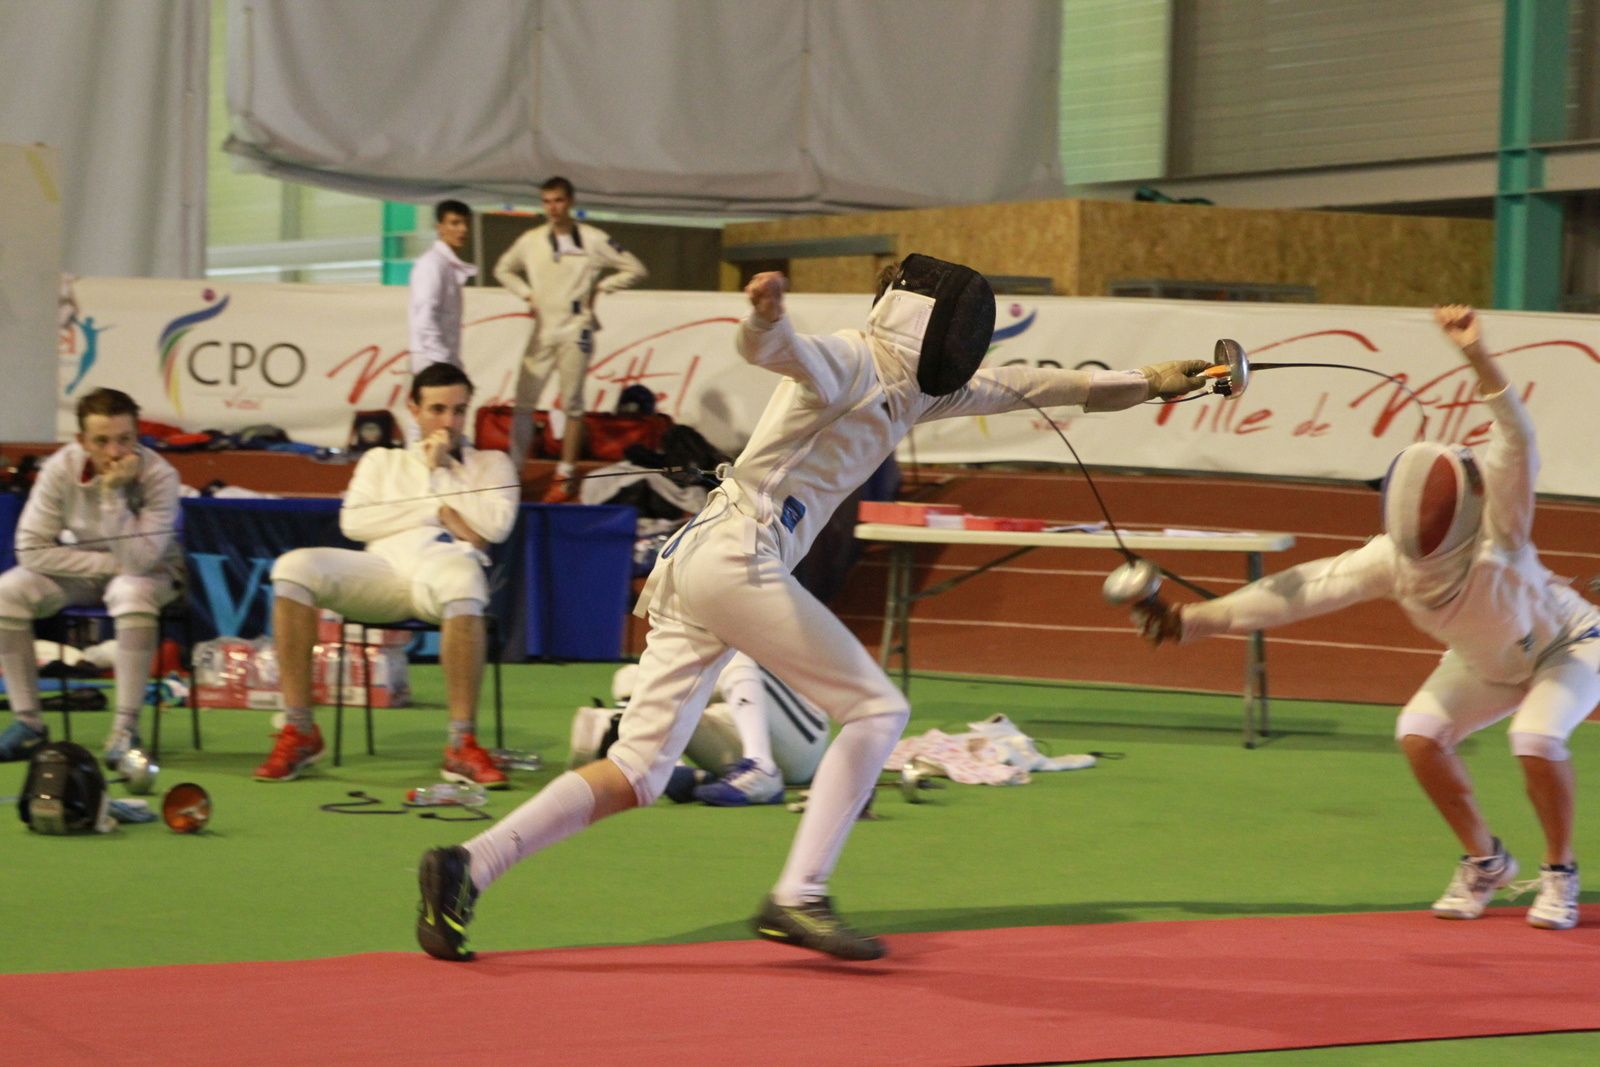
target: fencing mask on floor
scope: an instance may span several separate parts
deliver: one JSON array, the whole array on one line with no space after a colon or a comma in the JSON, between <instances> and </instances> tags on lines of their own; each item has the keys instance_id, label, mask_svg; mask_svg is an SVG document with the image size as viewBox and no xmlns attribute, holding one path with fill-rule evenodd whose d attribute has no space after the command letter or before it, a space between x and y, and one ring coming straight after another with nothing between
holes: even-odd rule
<instances>
[{"instance_id":1,"label":"fencing mask on floor","mask_svg":"<svg viewBox=\"0 0 1600 1067\"><path fill-rule=\"evenodd\" d=\"M31 756L18 806L19 816L34 832L55 835L79 833L108 832L116 826L109 812L110 799L103 773L95 756L81 745L63 741L39 746Z\"/></svg>"},{"instance_id":2,"label":"fencing mask on floor","mask_svg":"<svg viewBox=\"0 0 1600 1067\"><path fill-rule=\"evenodd\" d=\"M966 385L988 352L995 320L995 300L988 280L971 268L914 253L904 258L887 289L874 306L868 321L874 332L914 355L919 389L931 396L945 396Z\"/></svg>"}]
</instances>

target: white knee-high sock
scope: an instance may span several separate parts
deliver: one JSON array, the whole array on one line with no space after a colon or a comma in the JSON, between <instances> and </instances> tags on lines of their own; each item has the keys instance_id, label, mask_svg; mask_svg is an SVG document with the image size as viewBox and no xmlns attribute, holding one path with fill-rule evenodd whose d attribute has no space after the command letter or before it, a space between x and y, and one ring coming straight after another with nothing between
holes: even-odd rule
<instances>
[{"instance_id":1,"label":"white knee-high sock","mask_svg":"<svg viewBox=\"0 0 1600 1067\"><path fill-rule=\"evenodd\" d=\"M120 615L115 619L116 649L114 661L114 674L116 697L115 729L136 729L151 671L151 664L156 649L158 630L156 616L143 614Z\"/></svg>"},{"instance_id":2,"label":"white knee-high sock","mask_svg":"<svg viewBox=\"0 0 1600 1067\"><path fill-rule=\"evenodd\" d=\"M470 873L475 887L481 892L519 861L584 829L593 818L594 794L587 782L575 772L565 772L489 829L464 844L471 856Z\"/></svg>"},{"instance_id":3,"label":"white knee-high sock","mask_svg":"<svg viewBox=\"0 0 1600 1067\"><path fill-rule=\"evenodd\" d=\"M31 621L5 619L0 621L0 672L4 673L10 705L16 718L36 730L42 729L43 723L40 714L38 671Z\"/></svg>"},{"instance_id":4,"label":"white knee-high sock","mask_svg":"<svg viewBox=\"0 0 1600 1067\"><path fill-rule=\"evenodd\" d=\"M805 898L826 895L827 884L847 838L876 783L885 762L904 729L909 711L871 716L844 724L832 741L818 769L788 859L772 894L780 904L793 906Z\"/></svg>"},{"instance_id":5,"label":"white knee-high sock","mask_svg":"<svg viewBox=\"0 0 1600 1067\"><path fill-rule=\"evenodd\" d=\"M719 680L723 695L740 739L743 757L757 760L764 770L771 772L775 770L770 737L768 700L761 671L752 663L748 670L728 668Z\"/></svg>"}]
</instances>

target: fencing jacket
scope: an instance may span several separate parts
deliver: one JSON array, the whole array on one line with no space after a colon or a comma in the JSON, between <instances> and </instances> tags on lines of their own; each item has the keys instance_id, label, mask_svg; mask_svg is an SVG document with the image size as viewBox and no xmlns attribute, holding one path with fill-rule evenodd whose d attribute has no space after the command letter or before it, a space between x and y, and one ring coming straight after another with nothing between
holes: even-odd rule
<instances>
[{"instance_id":1,"label":"fencing jacket","mask_svg":"<svg viewBox=\"0 0 1600 1067\"><path fill-rule=\"evenodd\" d=\"M578 246L577 251L559 251L556 234L547 223L521 235L497 262L494 273L501 285L525 300L532 298L535 315L534 332L540 344L576 340L585 330L592 332L600 328L592 308L592 295L626 289L643 280L648 273L641 261L596 227L575 222L572 238ZM601 279L603 270L615 272Z\"/></svg>"},{"instance_id":2,"label":"fencing jacket","mask_svg":"<svg viewBox=\"0 0 1600 1067\"><path fill-rule=\"evenodd\" d=\"M1461 549L1470 558L1452 596L1440 601L1431 571L1406 558L1385 534L1343 555L1303 563L1215 600L1183 607L1183 642L1221 632L1242 633L1318 616L1364 600L1394 598L1417 628L1454 651L1478 677L1512 686L1528 681L1541 662L1600 626L1600 610L1544 568L1531 541L1538 461L1532 424L1518 396L1509 388L1483 399L1496 420L1484 458L1485 503L1481 533Z\"/></svg>"},{"instance_id":3,"label":"fencing jacket","mask_svg":"<svg viewBox=\"0 0 1600 1067\"><path fill-rule=\"evenodd\" d=\"M476 275L477 268L460 260L452 248L442 240L436 240L430 249L416 260L412 268L409 285L410 364L413 375L435 362L446 362L462 369L461 344L463 299L462 288L466 281Z\"/></svg>"},{"instance_id":4,"label":"fencing jacket","mask_svg":"<svg viewBox=\"0 0 1600 1067\"><path fill-rule=\"evenodd\" d=\"M18 563L30 570L55 577L102 579L122 574L143 575L162 570L174 576L182 572L182 552L175 536L181 484L176 470L156 452L139 445L140 469L136 481L110 490L104 487L100 476L91 472L88 451L75 441L62 447L42 465L16 528L15 546Z\"/></svg>"},{"instance_id":5,"label":"fencing jacket","mask_svg":"<svg viewBox=\"0 0 1600 1067\"><path fill-rule=\"evenodd\" d=\"M366 549L385 559L403 575L415 571L421 548L450 537L437 515L442 505L453 507L474 531L490 543L502 543L512 532L521 490L509 459L503 451L479 451L463 444L460 456L430 471L423 458L421 441L402 449L375 448L360 459L345 495L339 522L345 537L366 543ZM479 562L489 562L479 552Z\"/></svg>"},{"instance_id":6,"label":"fencing jacket","mask_svg":"<svg viewBox=\"0 0 1600 1067\"><path fill-rule=\"evenodd\" d=\"M837 506L881 464L916 423L935 419L1007 412L1028 406L1011 389L1042 407L1072 404L1094 411L1120 410L1148 400L1149 386L1142 373L1045 369L1019 365L979 370L965 387L940 398L922 393L916 377L917 353L870 326L868 332L848 330L829 335L798 334L787 316L773 323L752 314L739 327L736 350L751 364L784 374L738 460L722 469L723 480L704 513L723 505L719 497L756 524L772 527L784 564L793 569ZM671 559L659 560L636 610L641 615L650 606L658 578Z\"/></svg>"}]
</instances>

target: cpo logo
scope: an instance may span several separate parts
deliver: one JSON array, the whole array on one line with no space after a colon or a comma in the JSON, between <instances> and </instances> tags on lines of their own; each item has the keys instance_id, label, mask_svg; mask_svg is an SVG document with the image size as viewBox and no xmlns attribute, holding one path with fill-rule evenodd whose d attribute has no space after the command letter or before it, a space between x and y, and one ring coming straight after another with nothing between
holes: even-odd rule
<instances>
[{"instance_id":1,"label":"cpo logo","mask_svg":"<svg viewBox=\"0 0 1600 1067\"><path fill-rule=\"evenodd\" d=\"M201 294L206 306L175 318L162 330L158 342L158 358L167 393L175 412L182 414L181 389L184 379L210 388L248 389L261 385L275 389L288 389L302 381L308 371L308 360L303 350L292 342L281 341L264 344L240 340L207 340L184 346L183 341L198 326L216 320L228 307L230 298L208 288ZM245 406L257 406L247 400Z\"/></svg>"}]
</instances>

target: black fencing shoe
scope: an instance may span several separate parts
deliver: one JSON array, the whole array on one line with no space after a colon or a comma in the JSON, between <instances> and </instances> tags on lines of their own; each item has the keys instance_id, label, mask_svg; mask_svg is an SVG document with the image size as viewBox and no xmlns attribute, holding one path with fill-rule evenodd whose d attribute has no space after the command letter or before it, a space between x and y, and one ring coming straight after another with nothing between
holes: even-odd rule
<instances>
[{"instance_id":1,"label":"black fencing shoe","mask_svg":"<svg viewBox=\"0 0 1600 1067\"><path fill-rule=\"evenodd\" d=\"M765 939L812 950L842 959L862 961L879 959L886 955L887 947L881 940L863 934L848 926L833 910L830 897L809 898L794 906L781 905L769 894L752 923L755 934Z\"/></svg>"},{"instance_id":2,"label":"black fencing shoe","mask_svg":"<svg viewBox=\"0 0 1600 1067\"><path fill-rule=\"evenodd\" d=\"M430 849L423 854L418 872L421 899L416 929L418 943L430 956L447 961L471 961L475 955L466 945L466 931L478 893L469 876L470 855L464 847L456 846Z\"/></svg>"}]
</instances>

